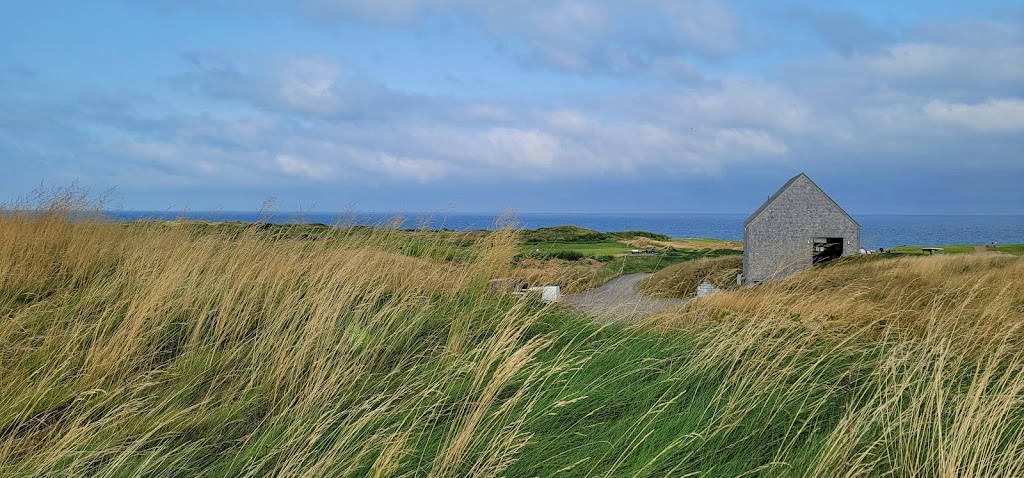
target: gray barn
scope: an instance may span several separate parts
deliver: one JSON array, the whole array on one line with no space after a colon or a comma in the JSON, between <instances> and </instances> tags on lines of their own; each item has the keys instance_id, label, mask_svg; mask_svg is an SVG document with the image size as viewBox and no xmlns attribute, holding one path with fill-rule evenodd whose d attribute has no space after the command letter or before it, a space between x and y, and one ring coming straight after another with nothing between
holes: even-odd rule
<instances>
[{"instance_id":1,"label":"gray barn","mask_svg":"<svg viewBox=\"0 0 1024 478\"><path fill-rule=\"evenodd\" d=\"M802 172L788 181L744 222L744 242L743 283L750 284L785 276L807 268L814 264L826 262L839 257L858 253L860 245L860 225Z\"/></svg>"}]
</instances>

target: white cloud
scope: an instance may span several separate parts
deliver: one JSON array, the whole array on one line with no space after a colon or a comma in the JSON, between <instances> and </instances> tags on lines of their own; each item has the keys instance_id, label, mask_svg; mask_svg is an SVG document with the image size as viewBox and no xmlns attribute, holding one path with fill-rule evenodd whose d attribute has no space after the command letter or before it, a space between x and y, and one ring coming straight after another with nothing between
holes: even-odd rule
<instances>
[{"instance_id":1,"label":"white cloud","mask_svg":"<svg viewBox=\"0 0 1024 478\"><path fill-rule=\"evenodd\" d=\"M529 54L534 63L562 71L632 73L646 70L667 60L686 56L717 57L733 52L739 44L739 24L728 9L719 2L695 0L641 0L626 4L613 1L583 1L564 0L555 2L540 1L527 4L491 2L505 7L490 7L482 19L496 38L512 37L529 45Z\"/></svg>"},{"instance_id":2,"label":"white cloud","mask_svg":"<svg viewBox=\"0 0 1024 478\"><path fill-rule=\"evenodd\" d=\"M338 63L318 58L299 57L275 61L281 68L257 68L243 82L275 86L237 91L233 97L268 111L253 118L182 125L177 134L202 143L242 149L269 157L272 171L294 177L323 179L344 171L344 180L388 180L430 182L448 178L506 178L510 180L541 180L559 172L576 177L599 177L610 174L718 174L726 164L753 159L778 161L790 152L781 134L806 134L811 110L798 97L780 87L763 82L734 78L672 93L625 95L599 103L577 102L550 107L479 100L462 102L399 94L372 97L348 90L349 82L339 80L342 69ZM373 117L336 114L340 111L374 111ZM282 112L300 121L267 121ZM193 79L200 84L208 84L198 73ZM368 90L381 91L370 84Z\"/></svg>"},{"instance_id":3,"label":"white cloud","mask_svg":"<svg viewBox=\"0 0 1024 478\"><path fill-rule=\"evenodd\" d=\"M995 45L973 45L966 41L946 43L911 42L890 45L878 53L858 55L843 61L842 74L903 82L920 86L943 85L949 88L979 88L996 85L1018 85L1024 81L1024 46L1014 43Z\"/></svg>"},{"instance_id":4,"label":"white cloud","mask_svg":"<svg viewBox=\"0 0 1024 478\"><path fill-rule=\"evenodd\" d=\"M218 100L233 99L273 112L305 117L376 116L380 105L395 107L409 102L409 97L359 76L347 73L340 62L335 59L312 55L271 55L236 64L237 58L191 55L195 68L173 79L179 88L193 94L198 93Z\"/></svg>"},{"instance_id":5,"label":"white cloud","mask_svg":"<svg viewBox=\"0 0 1024 478\"><path fill-rule=\"evenodd\" d=\"M1024 131L1024 99L1016 98L991 99L987 102L974 104L952 103L940 100L935 100L926 104L923 109L924 115L932 121L960 126L986 133Z\"/></svg>"},{"instance_id":6,"label":"white cloud","mask_svg":"<svg viewBox=\"0 0 1024 478\"><path fill-rule=\"evenodd\" d=\"M319 164L293 155L285 154L279 154L274 158L281 172L290 175L307 177L313 179L323 179L329 176L333 168L327 165Z\"/></svg>"},{"instance_id":7,"label":"white cloud","mask_svg":"<svg viewBox=\"0 0 1024 478\"><path fill-rule=\"evenodd\" d=\"M399 157L387 154L380 154L377 158L377 168L391 177L403 179L410 179L422 183L426 183L438 180L446 176L450 167L446 162L436 160Z\"/></svg>"},{"instance_id":8,"label":"white cloud","mask_svg":"<svg viewBox=\"0 0 1024 478\"><path fill-rule=\"evenodd\" d=\"M148 140L130 140L119 141L115 146L122 154L139 158L148 161L174 166L184 166L179 150L171 144Z\"/></svg>"},{"instance_id":9,"label":"white cloud","mask_svg":"<svg viewBox=\"0 0 1024 478\"><path fill-rule=\"evenodd\" d=\"M565 109L557 109L543 114L541 120L543 124L555 131L568 134L580 134L585 132L590 126L590 121L584 114L578 111Z\"/></svg>"},{"instance_id":10,"label":"white cloud","mask_svg":"<svg viewBox=\"0 0 1024 478\"><path fill-rule=\"evenodd\" d=\"M250 118L166 124L170 138L155 138L166 144L193 144L182 157L201 151L206 166L187 172L251 170L251 174L284 175L299 178L340 177L347 181L381 180L424 182L485 179L532 180L557 176L592 177L718 174L730 165L755 163L764 167L853 151L865 158L878 151L928 155L955 141L964 144L978 133L1022 130L1020 92L998 92L1024 85L1024 49L1015 35L999 35L977 43L957 37L907 38L902 43L856 48L860 32L843 33L845 57L831 53L809 60L799 75L774 75L757 71L714 76L698 70L693 56L713 57L733 49L740 29L724 4L698 1L641 0L637 5L598 1L554 0L511 3L427 0L393 2L323 1L309 8L350 15L349 22L417 22L424 12L464 16L514 52L540 55L547 67L582 73L650 70L654 74L596 78L599 90L532 96L547 81L562 87L590 77L530 72L528 93L499 98L475 91L471 99L403 93L352 72L343 59L312 55L277 56L253 60L236 68L231 61L214 61L215 69L198 62L194 71L182 76L187 84L212 98L234 100L255 111ZM997 91L979 100L975 94Z\"/></svg>"},{"instance_id":11,"label":"white cloud","mask_svg":"<svg viewBox=\"0 0 1024 478\"><path fill-rule=\"evenodd\" d=\"M508 109L497 105L485 103L474 103L466 106L463 111L468 119L473 121L496 122L506 122L512 120L515 116Z\"/></svg>"},{"instance_id":12,"label":"white cloud","mask_svg":"<svg viewBox=\"0 0 1024 478\"><path fill-rule=\"evenodd\" d=\"M882 54L863 55L857 58L856 62L872 74L887 78L917 78L953 72L964 65L964 61L971 52L963 47L920 43L889 45Z\"/></svg>"},{"instance_id":13,"label":"white cloud","mask_svg":"<svg viewBox=\"0 0 1024 478\"><path fill-rule=\"evenodd\" d=\"M781 140L763 131L747 129L723 129L716 132L714 143L715 149L724 153L734 155L777 156L785 156L789 151L785 143Z\"/></svg>"},{"instance_id":14,"label":"white cloud","mask_svg":"<svg viewBox=\"0 0 1024 478\"><path fill-rule=\"evenodd\" d=\"M338 89L338 84L340 73L340 67L332 62L320 61L309 58L298 58L289 63L283 68L277 81L277 93L282 101L288 106L296 110L317 114L328 114L340 110L344 104Z\"/></svg>"},{"instance_id":15,"label":"white cloud","mask_svg":"<svg viewBox=\"0 0 1024 478\"><path fill-rule=\"evenodd\" d=\"M671 97L664 103L670 106L669 112L688 118L699 126L708 125L712 127L721 124L745 126L752 126L791 133L801 133L806 131L812 126L811 107L802 99L786 89L766 82L737 78L723 80L719 86L699 89Z\"/></svg>"},{"instance_id":16,"label":"white cloud","mask_svg":"<svg viewBox=\"0 0 1024 478\"><path fill-rule=\"evenodd\" d=\"M497 44L521 43L527 46L526 56L536 64L562 71L586 72L601 71L630 72L645 69L658 60L686 55L718 57L734 51L739 45L740 24L724 4L710 0L642 0L626 3L613 0L526 0L511 2L494 2L471 0L303 0L295 4L316 22L357 20L390 26L406 25L435 14L468 17L481 24Z\"/></svg>"},{"instance_id":17,"label":"white cloud","mask_svg":"<svg viewBox=\"0 0 1024 478\"><path fill-rule=\"evenodd\" d=\"M480 136L483 142L479 155L503 166L515 166L549 168L553 166L560 152L560 142L558 138L542 131L500 127L489 130Z\"/></svg>"}]
</instances>

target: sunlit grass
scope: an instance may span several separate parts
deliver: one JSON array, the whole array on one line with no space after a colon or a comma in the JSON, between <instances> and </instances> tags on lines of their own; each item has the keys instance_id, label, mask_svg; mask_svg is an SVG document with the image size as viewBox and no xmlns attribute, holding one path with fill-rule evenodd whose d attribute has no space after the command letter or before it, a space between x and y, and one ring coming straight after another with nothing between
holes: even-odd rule
<instances>
[{"instance_id":1,"label":"sunlit grass","mask_svg":"<svg viewBox=\"0 0 1024 478\"><path fill-rule=\"evenodd\" d=\"M717 294L639 323L600 325L572 310L485 292L488 279L516 274L512 259L521 247L511 229L462 241L450 234L410 234L386 228L330 229L315 237L272 234L258 225L230 231L160 223L112 224L87 219L79 212L93 207L71 193L0 214L0 476L1021 476L1024 472L1024 289L1024 258L993 255L899 258L886 261L857 261L813 270L779 282Z\"/></svg>"},{"instance_id":2,"label":"sunlit grass","mask_svg":"<svg viewBox=\"0 0 1024 478\"><path fill-rule=\"evenodd\" d=\"M738 288L737 277L742 271L744 257L737 255L719 257L703 258L671 266L656 273L639 284L638 289L644 294L661 297L690 298L694 297L700 284L707 283L718 289Z\"/></svg>"}]
</instances>

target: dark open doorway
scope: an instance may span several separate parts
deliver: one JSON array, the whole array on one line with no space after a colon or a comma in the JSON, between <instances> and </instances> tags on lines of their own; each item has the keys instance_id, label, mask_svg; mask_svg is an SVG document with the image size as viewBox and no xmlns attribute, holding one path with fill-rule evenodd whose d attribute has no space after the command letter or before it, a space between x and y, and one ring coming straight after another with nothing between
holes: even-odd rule
<instances>
[{"instance_id":1,"label":"dark open doorway","mask_svg":"<svg viewBox=\"0 0 1024 478\"><path fill-rule=\"evenodd\" d=\"M818 264L825 263L838 258L842 256L843 252L843 238L813 238L813 256L812 264Z\"/></svg>"}]
</instances>

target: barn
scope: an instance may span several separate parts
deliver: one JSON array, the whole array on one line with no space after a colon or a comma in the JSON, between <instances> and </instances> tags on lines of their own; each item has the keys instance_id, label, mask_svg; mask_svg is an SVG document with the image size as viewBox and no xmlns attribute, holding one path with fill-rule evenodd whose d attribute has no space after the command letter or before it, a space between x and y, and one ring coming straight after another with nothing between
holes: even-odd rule
<instances>
[{"instance_id":1,"label":"barn","mask_svg":"<svg viewBox=\"0 0 1024 478\"><path fill-rule=\"evenodd\" d=\"M744 239L743 284L751 284L782 277L807 268L812 265L830 261L839 257L858 253L860 245L860 225L805 174L801 173L787 182L744 222Z\"/></svg>"}]
</instances>

